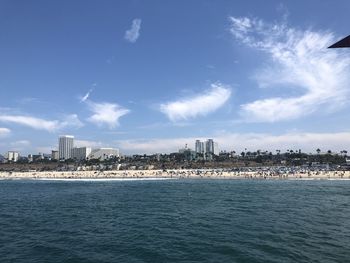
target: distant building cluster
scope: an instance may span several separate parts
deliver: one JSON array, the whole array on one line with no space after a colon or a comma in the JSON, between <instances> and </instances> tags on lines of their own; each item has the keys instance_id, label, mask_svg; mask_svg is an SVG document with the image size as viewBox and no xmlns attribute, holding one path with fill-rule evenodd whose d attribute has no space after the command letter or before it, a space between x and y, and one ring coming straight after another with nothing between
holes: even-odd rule
<instances>
[{"instance_id":1,"label":"distant building cluster","mask_svg":"<svg viewBox=\"0 0 350 263\"><path fill-rule=\"evenodd\" d=\"M74 147L74 136L68 135L59 136L58 143L58 150L52 150L50 154L45 154L41 153L34 155L35 154L30 154L26 157L20 155L19 151L9 151L2 156L0 154L0 162L18 162L22 160L29 162L32 162L44 160L55 160L57 161L74 160L78 161L96 159L102 161L115 157L119 157L119 150L112 148L99 148L93 149L90 147Z\"/></svg>"},{"instance_id":2,"label":"distant building cluster","mask_svg":"<svg viewBox=\"0 0 350 263\"><path fill-rule=\"evenodd\" d=\"M68 135L64 135L59 137L59 150L58 152L59 156L59 160L66 160L71 159L78 160L97 159L102 161L114 157L119 157L119 150L112 148L103 148L93 149L90 147L74 147L74 136Z\"/></svg>"},{"instance_id":3,"label":"distant building cluster","mask_svg":"<svg viewBox=\"0 0 350 263\"><path fill-rule=\"evenodd\" d=\"M58 150L52 150L50 154L38 153L40 154L29 154L28 157L21 156L18 151L9 151L3 156L0 155L0 162L17 162L21 161L30 162L35 162L44 160L59 161L73 160L77 161L90 160L95 160L104 161L116 157L120 157L119 150L114 148L92 148L87 146L79 147L75 146L75 138L71 135L63 135L58 137ZM186 143L185 148L179 149L179 153L183 155L186 160L213 160L215 156L219 156L219 150L218 143L211 139L207 139L206 141L196 140L194 150L188 148Z\"/></svg>"},{"instance_id":4,"label":"distant building cluster","mask_svg":"<svg viewBox=\"0 0 350 263\"><path fill-rule=\"evenodd\" d=\"M219 151L218 144L216 141L215 143L213 139L207 139L209 140L205 141L196 140L195 145L195 152L198 154L203 154L204 156L207 154L215 155L219 155Z\"/></svg>"},{"instance_id":5,"label":"distant building cluster","mask_svg":"<svg viewBox=\"0 0 350 263\"><path fill-rule=\"evenodd\" d=\"M9 161L13 162L17 162L19 160L19 156L20 158L19 152L13 151L9 151L5 154L5 158Z\"/></svg>"},{"instance_id":6,"label":"distant building cluster","mask_svg":"<svg viewBox=\"0 0 350 263\"><path fill-rule=\"evenodd\" d=\"M185 148L180 149L179 152L180 153L184 154L186 159L191 160L209 160L213 159L214 156L218 156L219 154L219 149L218 144L216 141L215 143L213 139L207 139L206 141L202 141L198 140L195 141L195 149L194 151L186 146L188 145L186 143Z\"/></svg>"},{"instance_id":7,"label":"distant building cluster","mask_svg":"<svg viewBox=\"0 0 350 263\"><path fill-rule=\"evenodd\" d=\"M8 151L4 155L0 155L0 163L18 163L22 164L33 163L33 165L2 165L0 169L12 171L15 169L21 169L25 171L31 167L35 167L32 169L40 169L66 171L110 170L117 169L129 170L158 169L201 169L204 167L216 168L215 167L229 168L242 166L271 165L279 165L286 166L290 165L297 166L311 167L319 169L328 169L330 165L336 165L350 170L350 158L347 154L347 150L343 150L337 153L330 150L322 152L318 147L314 153L303 153L300 149L294 150L290 149L281 153L281 150L277 149L275 155L271 152L262 150L250 151L246 149L242 152L219 150L219 144L213 139L202 140L198 139L193 141L194 148L191 149L187 144L176 152L151 154L137 154L126 156L120 156L118 149L110 148L92 148L76 142L74 136L68 135L63 135L58 137L58 149L52 150L51 154L42 153L25 156L21 156L18 151Z\"/></svg>"}]
</instances>

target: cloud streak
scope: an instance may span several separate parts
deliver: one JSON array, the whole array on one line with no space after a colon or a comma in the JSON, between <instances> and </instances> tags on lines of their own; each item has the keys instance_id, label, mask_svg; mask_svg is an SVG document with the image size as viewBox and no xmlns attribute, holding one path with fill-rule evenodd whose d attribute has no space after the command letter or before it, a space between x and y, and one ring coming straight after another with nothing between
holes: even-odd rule
<instances>
[{"instance_id":1,"label":"cloud streak","mask_svg":"<svg viewBox=\"0 0 350 263\"><path fill-rule=\"evenodd\" d=\"M329 32L304 31L289 27L286 23L278 24L269 24L261 20L244 17L230 17L231 26L230 30L232 34L239 42L248 47L268 55L269 60L255 77L260 87L275 87L283 91L286 95L259 99L241 105L240 112L244 120L251 122L273 122L296 119L322 110L331 111L339 109L346 104L349 96L348 88L350 83L350 60L348 56L342 56L340 52L326 49L334 40L333 34ZM300 95L290 95L292 90L302 94Z\"/></svg>"},{"instance_id":2,"label":"cloud streak","mask_svg":"<svg viewBox=\"0 0 350 263\"><path fill-rule=\"evenodd\" d=\"M81 99L81 102L84 102L89 98L90 94L93 90L94 89L90 89Z\"/></svg>"},{"instance_id":3,"label":"cloud streak","mask_svg":"<svg viewBox=\"0 0 350 263\"><path fill-rule=\"evenodd\" d=\"M191 119L200 116L204 116L217 110L223 106L227 102L231 95L231 90L229 86L226 86L219 83L211 84L211 89L208 90L199 95L170 102L165 103L160 105L160 111L166 115L172 122L176 122Z\"/></svg>"},{"instance_id":4,"label":"cloud streak","mask_svg":"<svg viewBox=\"0 0 350 263\"><path fill-rule=\"evenodd\" d=\"M35 117L30 116L18 115L0 115L0 122L11 123L12 123L29 127L38 130L45 130L50 132L54 132L62 129L68 127L80 127L83 125L78 118L79 117L75 114L71 114L73 115L68 115L63 121L53 120L47 120Z\"/></svg>"},{"instance_id":5,"label":"cloud streak","mask_svg":"<svg viewBox=\"0 0 350 263\"><path fill-rule=\"evenodd\" d=\"M131 28L125 32L124 38L128 41L132 43L135 43L139 37L140 35L141 23L141 19L134 19L132 22Z\"/></svg>"}]
</instances>

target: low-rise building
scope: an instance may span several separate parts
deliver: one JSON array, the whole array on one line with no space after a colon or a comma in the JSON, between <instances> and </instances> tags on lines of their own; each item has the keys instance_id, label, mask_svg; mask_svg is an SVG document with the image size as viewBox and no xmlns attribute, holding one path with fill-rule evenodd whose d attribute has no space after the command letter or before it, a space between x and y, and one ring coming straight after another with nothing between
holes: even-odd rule
<instances>
[{"instance_id":1,"label":"low-rise building","mask_svg":"<svg viewBox=\"0 0 350 263\"><path fill-rule=\"evenodd\" d=\"M8 151L5 156L5 158L6 158L8 162L17 162L20 156L19 152L15 151Z\"/></svg>"},{"instance_id":2,"label":"low-rise building","mask_svg":"<svg viewBox=\"0 0 350 263\"><path fill-rule=\"evenodd\" d=\"M56 150L52 150L51 157L52 160L59 160L59 151Z\"/></svg>"},{"instance_id":3,"label":"low-rise building","mask_svg":"<svg viewBox=\"0 0 350 263\"><path fill-rule=\"evenodd\" d=\"M108 159L115 157L119 157L119 151L118 149L110 148L98 148L100 149L95 149L91 151L91 154L87 157L90 159L97 159L102 161Z\"/></svg>"},{"instance_id":4,"label":"low-rise building","mask_svg":"<svg viewBox=\"0 0 350 263\"><path fill-rule=\"evenodd\" d=\"M89 155L90 155L92 151L90 147L76 147L71 150L71 158L77 160L83 160L87 159Z\"/></svg>"}]
</instances>

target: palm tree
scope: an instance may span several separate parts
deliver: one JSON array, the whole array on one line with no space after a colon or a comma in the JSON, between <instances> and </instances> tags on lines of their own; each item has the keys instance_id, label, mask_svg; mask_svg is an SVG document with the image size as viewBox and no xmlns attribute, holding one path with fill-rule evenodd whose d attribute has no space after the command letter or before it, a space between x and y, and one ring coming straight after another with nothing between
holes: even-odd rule
<instances>
[{"instance_id":1,"label":"palm tree","mask_svg":"<svg viewBox=\"0 0 350 263\"><path fill-rule=\"evenodd\" d=\"M320 154L321 151L318 147L316 150L317 154Z\"/></svg>"}]
</instances>

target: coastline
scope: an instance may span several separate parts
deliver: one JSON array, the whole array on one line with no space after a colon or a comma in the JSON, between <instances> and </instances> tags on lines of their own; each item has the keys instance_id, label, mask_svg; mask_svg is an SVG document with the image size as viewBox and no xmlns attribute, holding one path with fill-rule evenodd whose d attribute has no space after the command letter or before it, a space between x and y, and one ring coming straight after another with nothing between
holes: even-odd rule
<instances>
[{"instance_id":1,"label":"coastline","mask_svg":"<svg viewBox=\"0 0 350 263\"><path fill-rule=\"evenodd\" d=\"M0 172L0 180L18 180L22 179L31 180L55 180L88 181L95 180L99 181L116 180L133 180L138 179L143 180L184 179L237 179L286 180L350 180L350 171L310 171L306 172L302 171L293 172L277 173L274 171L231 171L219 169L203 169L199 170L195 169L189 169L185 170L134 170L100 171L62 171L22 172Z\"/></svg>"}]
</instances>

